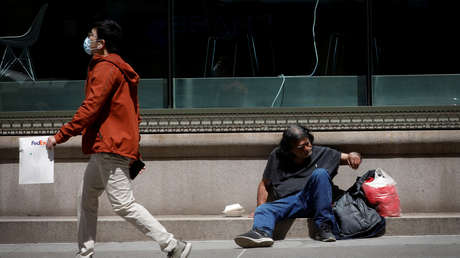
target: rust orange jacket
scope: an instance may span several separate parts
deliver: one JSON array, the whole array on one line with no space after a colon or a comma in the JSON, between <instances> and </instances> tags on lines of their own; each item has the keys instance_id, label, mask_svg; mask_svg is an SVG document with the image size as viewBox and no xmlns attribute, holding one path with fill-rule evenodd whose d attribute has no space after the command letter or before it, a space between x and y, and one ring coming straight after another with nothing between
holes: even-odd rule
<instances>
[{"instance_id":1,"label":"rust orange jacket","mask_svg":"<svg viewBox=\"0 0 460 258\"><path fill-rule=\"evenodd\" d=\"M56 142L61 143L67 141L70 137L82 134L82 149L83 153L88 154L102 152L113 153L135 159L139 158L139 125L140 121L137 86L139 81L139 76L128 63L126 63L118 54L110 54L106 56L93 55L88 68L88 74L85 86L85 98L73 117L71 121L63 125L55 136Z\"/></svg>"}]
</instances>

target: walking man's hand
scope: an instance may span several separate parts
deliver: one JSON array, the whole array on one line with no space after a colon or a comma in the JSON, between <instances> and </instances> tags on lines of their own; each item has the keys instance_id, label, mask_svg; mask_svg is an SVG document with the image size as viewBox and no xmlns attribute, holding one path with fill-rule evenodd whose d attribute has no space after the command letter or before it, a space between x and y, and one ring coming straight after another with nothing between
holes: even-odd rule
<instances>
[{"instance_id":1,"label":"walking man's hand","mask_svg":"<svg viewBox=\"0 0 460 258\"><path fill-rule=\"evenodd\" d=\"M53 150L54 146L56 146L56 140L54 136L50 136L47 141L46 145L47 149L51 150L52 148Z\"/></svg>"}]
</instances>

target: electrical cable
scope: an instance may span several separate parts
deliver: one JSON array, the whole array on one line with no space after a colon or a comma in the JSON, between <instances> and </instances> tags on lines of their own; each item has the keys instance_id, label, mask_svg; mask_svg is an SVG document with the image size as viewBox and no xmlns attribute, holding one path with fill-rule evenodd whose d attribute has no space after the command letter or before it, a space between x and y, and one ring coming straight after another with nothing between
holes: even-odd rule
<instances>
[{"instance_id":1,"label":"electrical cable","mask_svg":"<svg viewBox=\"0 0 460 258\"><path fill-rule=\"evenodd\" d=\"M282 78L282 82L278 91L278 92L275 97L271 105L271 107L274 107L274 105L280 94L282 89L283 89L285 81L285 77L282 73L280 76Z\"/></svg>"},{"instance_id":2,"label":"electrical cable","mask_svg":"<svg viewBox=\"0 0 460 258\"><path fill-rule=\"evenodd\" d=\"M317 11L319 3L319 0L316 0L315 6L314 8L313 23L312 28L313 44L315 52L315 64L314 68L312 72L309 76L313 76L316 72L318 67L319 59L317 47L316 42L316 35L315 31L317 15ZM285 76L282 74L280 74L281 79L282 77L282 82L276 95L270 107L274 107L274 105L284 87L285 81ZM283 90L283 97L280 104L281 105L284 98L284 96L285 92Z\"/></svg>"},{"instance_id":3,"label":"electrical cable","mask_svg":"<svg viewBox=\"0 0 460 258\"><path fill-rule=\"evenodd\" d=\"M317 14L317 9L319 4L319 0L316 0L315 6L314 9L314 15L312 29L313 42L315 53L315 65L313 70L309 76L313 76L316 72L318 67L319 59L317 47L316 42L316 35L315 31Z\"/></svg>"}]
</instances>

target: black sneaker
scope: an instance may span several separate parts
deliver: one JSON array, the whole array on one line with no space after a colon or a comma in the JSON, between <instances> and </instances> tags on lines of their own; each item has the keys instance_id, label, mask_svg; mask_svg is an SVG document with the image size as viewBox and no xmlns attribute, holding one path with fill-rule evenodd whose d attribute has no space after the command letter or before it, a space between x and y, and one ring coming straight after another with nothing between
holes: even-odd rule
<instances>
[{"instance_id":1,"label":"black sneaker","mask_svg":"<svg viewBox=\"0 0 460 258\"><path fill-rule=\"evenodd\" d=\"M332 242L336 241L336 239L331 230L331 226L328 224L321 224L319 228L316 236L316 240L322 241L325 242Z\"/></svg>"},{"instance_id":2,"label":"black sneaker","mask_svg":"<svg viewBox=\"0 0 460 258\"><path fill-rule=\"evenodd\" d=\"M268 247L272 246L274 242L272 238L268 236L268 234L262 231L255 229L243 234L238 236L234 238L235 243L239 246L243 248L265 247Z\"/></svg>"}]
</instances>

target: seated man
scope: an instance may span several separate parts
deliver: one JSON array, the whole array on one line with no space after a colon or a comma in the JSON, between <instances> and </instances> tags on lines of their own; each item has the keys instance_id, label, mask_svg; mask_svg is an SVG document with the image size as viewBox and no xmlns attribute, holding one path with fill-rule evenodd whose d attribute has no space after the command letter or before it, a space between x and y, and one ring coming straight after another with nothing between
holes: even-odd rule
<instances>
[{"instance_id":1,"label":"seated man","mask_svg":"<svg viewBox=\"0 0 460 258\"><path fill-rule=\"evenodd\" d=\"M337 240L333 233L339 233L332 210L333 193L332 179L336 174L340 164L348 164L352 169L357 169L361 162L360 154L353 152L346 154L327 147L312 145L314 138L308 129L302 126L290 126L283 134L280 144L271 152L261 181L258 187L257 202L257 208L254 214L254 222L252 230L235 238L235 243L244 248L255 247L267 247L273 244L272 234L276 223L284 219L305 217L313 219L318 231L316 239L322 241L329 242ZM269 191L274 201L268 202Z\"/></svg>"}]
</instances>

